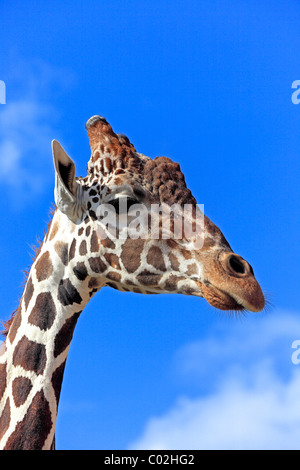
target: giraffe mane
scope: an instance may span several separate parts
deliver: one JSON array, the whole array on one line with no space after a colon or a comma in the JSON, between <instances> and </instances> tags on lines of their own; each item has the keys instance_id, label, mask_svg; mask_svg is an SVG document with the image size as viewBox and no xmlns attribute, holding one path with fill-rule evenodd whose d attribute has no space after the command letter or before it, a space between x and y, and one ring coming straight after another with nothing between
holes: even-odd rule
<instances>
[{"instance_id":1,"label":"giraffe mane","mask_svg":"<svg viewBox=\"0 0 300 470\"><path fill-rule=\"evenodd\" d=\"M0 331L0 336L6 338L8 334L16 313L19 307L19 305L12 313L9 319L5 321L0 321L0 323L4 329ZM43 239L37 238L36 245L30 245L33 252L31 256L32 260L32 264L33 264L40 252L41 248L43 244ZM48 232L54 215L56 210L56 207L53 203L49 211L49 219L46 224L46 228L44 231L44 238ZM21 287L24 289L27 282L30 269L30 265L26 270L22 270L24 277ZM20 303L22 296L18 298Z\"/></svg>"}]
</instances>

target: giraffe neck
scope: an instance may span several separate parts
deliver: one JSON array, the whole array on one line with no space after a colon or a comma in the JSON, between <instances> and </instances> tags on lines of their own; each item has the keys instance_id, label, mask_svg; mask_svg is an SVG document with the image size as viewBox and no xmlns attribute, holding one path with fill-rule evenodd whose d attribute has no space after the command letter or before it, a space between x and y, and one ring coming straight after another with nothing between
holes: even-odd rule
<instances>
[{"instance_id":1,"label":"giraffe neck","mask_svg":"<svg viewBox=\"0 0 300 470\"><path fill-rule=\"evenodd\" d=\"M74 240L64 241L64 234L71 230L66 226L67 222L58 219L64 216L56 212L49 231L31 268L21 301L10 327L7 338L0 351L0 449L50 449L54 438L57 410L65 365L74 329L79 316L92 295L100 286L96 288L80 263L74 261ZM71 229L75 237L75 228Z\"/></svg>"}]
</instances>

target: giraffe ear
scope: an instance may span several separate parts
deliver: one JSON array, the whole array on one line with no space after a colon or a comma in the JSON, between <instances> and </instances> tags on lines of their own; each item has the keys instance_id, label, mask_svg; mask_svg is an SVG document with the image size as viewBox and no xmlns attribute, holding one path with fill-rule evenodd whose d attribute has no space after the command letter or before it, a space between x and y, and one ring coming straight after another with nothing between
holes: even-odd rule
<instances>
[{"instance_id":1,"label":"giraffe ear","mask_svg":"<svg viewBox=\"0 0 300 470\"><path fill-rule=\"evenodd\" d=\"M74 162L66 153L60 144L56 140L52 140L52 147L55 171L55 189L54 193L55 197L55 202L59 210L65 214L75 223L79 217L79 206L77 202L78 193L77 195L78 185L75 178L76 170Z\"/></svg>"}]
</instances>

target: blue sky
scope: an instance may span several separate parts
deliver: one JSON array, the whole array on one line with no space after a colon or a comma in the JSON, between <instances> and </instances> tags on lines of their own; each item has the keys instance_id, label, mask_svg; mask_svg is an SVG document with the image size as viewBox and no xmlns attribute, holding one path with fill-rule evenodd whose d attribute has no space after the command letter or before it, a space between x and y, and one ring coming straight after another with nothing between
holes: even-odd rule
<instances>
[{"instance_id":1,"label":"blue sky","mask_svg":"<svg viewBox=\"0 0 300 470\"><path fill-rule=\"evenodd\" d=\"M51 139L59 140L76 163L78 176L84 175L90 151L84 124L94 114L104 115L116 131L127 134L140 152L152 157L165 154L180 163L188 185L208 216L219 226L235 251L250 262L272 305L267 312L237 320L213 309L202 299L176 295L144 296L119 293L109 288L103 289L90 303L80 318L69 355L61 398L57 429L57 448L64 449L190 448L300 448L299 366L291 363L292 341L300 339L299 278L299 246L300 106L292 103L292 82L299 79L300 8L297 1L181 1L99 1L3 1L0 7L2 26L0 33L0 79L6 83L6 105L0 105L0 194L2 229L0 233L0 254L2 262L0 291L2 319L6 319L16 307L23 280L22 270L30 266L30 248L43 233L53 199L54 171L52 167Z\"/></svg>"}]
</instances>

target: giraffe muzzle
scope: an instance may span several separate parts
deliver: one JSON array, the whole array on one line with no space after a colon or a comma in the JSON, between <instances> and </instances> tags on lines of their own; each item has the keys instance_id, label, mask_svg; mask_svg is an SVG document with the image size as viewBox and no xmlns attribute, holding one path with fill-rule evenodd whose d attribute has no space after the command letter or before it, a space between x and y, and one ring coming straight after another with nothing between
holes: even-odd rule
<instances>
[{"instance_id":1,"label":"giraffe muzzle","mask_svg":"<svg viewBox=\"0 0 300 470\"><path fill-rule=\"evenodd\" d=\"M210 304L219 309L224 310L246 310L254 312L260 312L265 307L265 299L261 288L254 275L253 269L249 263L240 256L234 253L222 251L219 256L213 269L211 269L206 273L208 282L202 287L203 295Z\"/></svg>"},{"instance_id":2,"label":"giraffe muzzle","mask_svg":"<svg viewBox=\"0 0 300 470\"><path fill-rule=\"evenodd\" d=\"M260 312L265 307L265 299L261 288L255 277L254 272L250 264L240 256L234 253L225 253L220 258L220 262L226 274L227 274L225 284L225 292L229 295L240 305L244 307L244 309L254 312Z\"/></svg>"}]
</instances>

